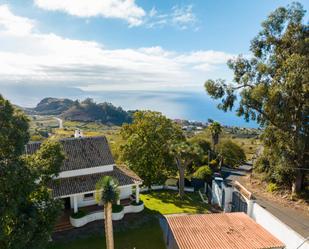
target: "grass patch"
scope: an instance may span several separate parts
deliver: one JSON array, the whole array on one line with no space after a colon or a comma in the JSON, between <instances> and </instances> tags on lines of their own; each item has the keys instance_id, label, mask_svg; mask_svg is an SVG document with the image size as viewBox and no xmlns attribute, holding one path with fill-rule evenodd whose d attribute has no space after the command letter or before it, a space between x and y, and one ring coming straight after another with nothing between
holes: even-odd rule
<instances>
[{"instance_id":1,"label":"grass patch","mask_svg":"<svg viewBox=\"0 0 309 249\"><path fill-rule=\"evenodd\" d=\"M189 213L209 213L209 205L202 202L200 197L198 193L186 193L184 198L181 200L179 197L177 192L173 191L168 191L162 190L164 191L153 191L145 194L141 194L140 199L144 202L144 206L150 210L155 211L161 214Z\"/></svg>"},{"instance_id":2,"label":"grass patch","mask_svg":"<svg viewBox=\"0 0 309 249\"><path fill-rule=\"evenodd\" d=\"M144 222L138 226L133 225L133 228L128 228L125 230L117 232L114 232L115 249L146 249L165 249L165 245L163 240L163 236L158 219L153 218L145 222ZM105 240L105 236L93 236L88 238L76 240L71 242L51 243L48 249L106 249Z\"/></svg>"},{"instance_id":3,"label":"grass patch","mask_svg":"<svg viewBox=\"0 0 309 249\"><path fill-rule=\"evenodd\" d=\"M202 203L202 202L198 193L186 193L184 199L180 200L177 192L164 190L160 191L155 191L143 194L140 195L141 201L143 201L146 209L135 217L130 219L130 216L124 218L114 229L114 233L115 249L166 249L161 228L158 219L162 214L185 213L209 213L209 205ZM51 243L48 249L106 249L104 236L93 236L91 237L82 239L78 239L70 242L57 242Z\"/></svg>"}]
</instances>

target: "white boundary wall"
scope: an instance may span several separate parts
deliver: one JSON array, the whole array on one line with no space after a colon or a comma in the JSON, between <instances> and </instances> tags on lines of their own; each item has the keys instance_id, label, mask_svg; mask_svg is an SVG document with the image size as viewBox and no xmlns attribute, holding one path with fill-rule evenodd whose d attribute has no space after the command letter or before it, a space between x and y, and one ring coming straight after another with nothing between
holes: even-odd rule
<instances>
[{"instance_id":1,"label":"white boundary wall","mask_svg":"<svg viewBox=\"0 0 309 249\"><path fill-rule=\"evenodd\" d=\"M147 187L142 187L140 188L140 192L148 192L150 190L164 190L162 189L171 190L178 191L178 187L177 186L161 185L152 185L150 189ZM194 192L194 188L192 187L185 187L184 190L186 192Z\"/></svg>"},{"instance_id":2,"label":"white boundary wall","mask_svg":"<svg viewBox=\"0 0 309 249\"><path fill-rule=\"evenodd\" d=\"M296 249L303 243L305 239L291 228L282 222L276 217L256 203L253 204L251 219L252 218L259 224L280 240L286 245L286 249ZM309 243L307 240L299 249L309 249Z\"/></svg>"},{"instance_id":3,"label":"white boundary wall","mask_svg":"<svg viewBox=\"0 0 309 249\"><path fill-rule=\"evenodd\" d=\"M103 211L98 211L90 213L80 218L74 218L70 217L70 222L72 226L76 227L80 227L85 225L93 221L100 220L104 219L104 211L102 210ZM140 204L142 205L134 205L124 206L123 210L121 212L117 213L112 213L112 220L121 220L124 216L125 214L130 213L137 213L143 211L144 207L144 204Z\"/></svg>"}]
</instances>

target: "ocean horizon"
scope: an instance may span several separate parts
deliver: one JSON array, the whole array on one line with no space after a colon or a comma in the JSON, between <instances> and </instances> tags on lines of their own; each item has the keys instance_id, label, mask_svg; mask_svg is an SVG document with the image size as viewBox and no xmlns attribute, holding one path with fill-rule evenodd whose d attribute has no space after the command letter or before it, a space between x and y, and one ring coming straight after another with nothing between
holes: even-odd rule
<instances>
[{"instance_id":1,"label":"ocean horizon","mask_svg":"<svg viewBox=\"0 0 309 249\"><path fill-rule=\"evenodd\" d=\"M35 107L39 101L46 97L65 98L82 100L86 98L93 98L96 103L109 102L116 106L120 106L125 110L149 110L158 111L170 118L175 119L183 119L206 122L209 118L217 121L224 125L233 126L253 128L259 127L257 123L252 121L246 122L242 117L238 117L234 111L225 112L216 108L220 101L211 99L203 90L199 91L104 91L88 92L75 88L65 88L43 87L36 88L23 86L18 87L7 87L0 92L4 97L8 99L14 104L24 107Z\"/></svg>"}]
</instances>

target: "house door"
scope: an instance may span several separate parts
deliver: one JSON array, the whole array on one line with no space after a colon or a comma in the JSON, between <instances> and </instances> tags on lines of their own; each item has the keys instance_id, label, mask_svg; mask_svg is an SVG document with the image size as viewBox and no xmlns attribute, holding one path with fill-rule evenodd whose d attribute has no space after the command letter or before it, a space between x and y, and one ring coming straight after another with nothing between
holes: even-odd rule
<instances>
[{"instance_id":1,"label":"house door","mask_svg":"<svg viewBox=\"0 0 309 249\"><path fill-rule=\"evenodd\" d=\"M243 196L237 191L234 191L232 197L232 212L242 212L247 213L247 203Z\"/></svg>"},{"instance_id":2,"label":"house door","mask_svg":"<svg viewBox=\"0 0 309 249\"><path fill-rule=\"evenodd\" d=\"M64 198L64 206L66 210L70 210L71 208L70 197L66 197L68 198Z\"/></svg>"}]
</instances>

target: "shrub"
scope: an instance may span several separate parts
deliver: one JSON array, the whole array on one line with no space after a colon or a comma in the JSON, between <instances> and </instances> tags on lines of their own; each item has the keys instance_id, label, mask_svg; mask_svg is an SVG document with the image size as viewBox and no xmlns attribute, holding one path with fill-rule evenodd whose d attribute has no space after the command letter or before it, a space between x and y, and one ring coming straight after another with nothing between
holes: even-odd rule
<instances>
[{"instance_id":1,"label":"shrub","mask_svg":"<svg viewBox=\"0 0 309 249\"><path fill-rule=\"evenodd\" d=\"M71 214L71 217L75 219L81 218L85 216L87 213L87 212L83 210L80 210L76 213Z\"/></svg>"},{"instance_id":2,"label":"shrub","mask_svg":"<svg viewBox=\"0 0 309 249\"><path fill-rule=\"evenodd\" d=\"M114 204L112 206L112 213L120 213L123 209L124 207L122 205Z\"/></svg>"},{"instance_id":3,"label":"shrub","mask_svg":"<svg viewBox=\"0 0 309 249\"><path fill-rule=\"evenodd\" d=\"M238 145L230 140L225 140L227 141L222 141L218 146L218 151L223 158L224 160L224 164L234 167L238 166L243 163L246 159L245 153L243 149Z\"/></svg>"},{"instance_id":4,"label":"shrub","mask_svg":"<svg viewBox=\"0 0 309 249\"><path fill-rule=\"evenodd\" d=\"M206 165L201 167L193 174L193 177L209 182L211 181L212 171L210 167Z\"/></svg>"},{"instance_id":5,"label":"shrub","mask_svg":"<svg viewBox=\"0 0 309 249\"><path fill-rule=\"evenodd\" d=\"M143 204L143 201L140 200L137 204L136 201L133 201L129 204L133 206L138 206Z\"/></svg>"},{"instance_id":6,"label":"shrub","mask_svg":"<svg viewBox=\"0 0 309 249\"><path fill-rule=\"evenodd\" d=\"M213 159L214 160L211 160L209 164L210 164L210 167L215 168L219 165L218 164L217 160Z\"/></svg>"},{"instance_id":7,"label":"shrub","mask_svg":"<svg viewBox=\"0 0 309 249\"><path fill-rule=\"evenodd\" d=\"M277 184L275 183L269 183L267 186L267 191L272 193L273 192L277 191L279 189Z\"/></svg>"}]
</instances>

